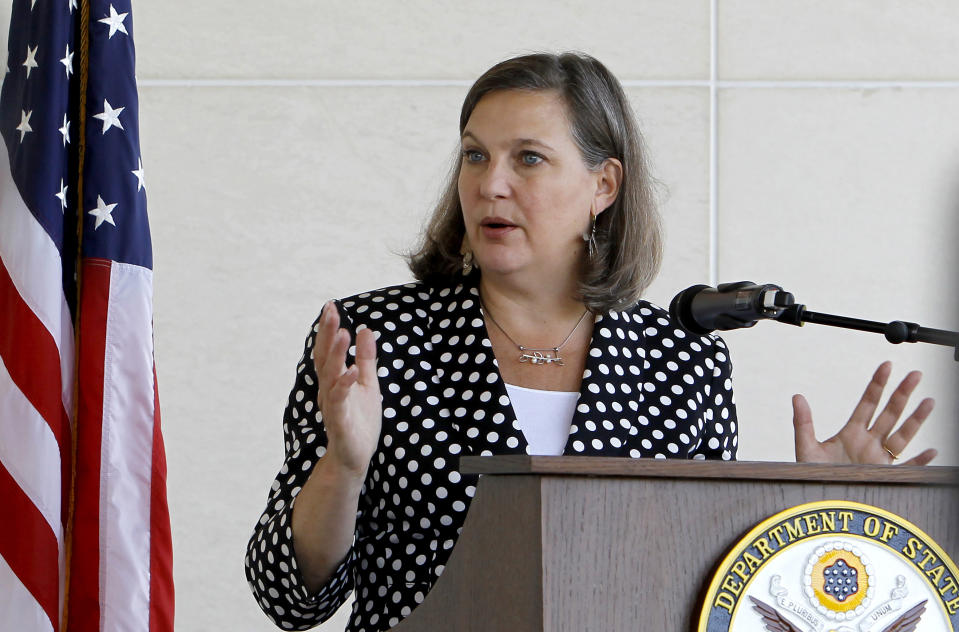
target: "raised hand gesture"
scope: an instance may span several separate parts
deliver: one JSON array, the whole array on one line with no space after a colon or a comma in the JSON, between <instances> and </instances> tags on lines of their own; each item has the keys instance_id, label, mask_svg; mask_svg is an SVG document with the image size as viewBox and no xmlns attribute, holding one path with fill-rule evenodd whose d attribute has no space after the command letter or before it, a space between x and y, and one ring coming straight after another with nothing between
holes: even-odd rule
<instances>
[{"instance_id":1,"label":"raised hand gesture","mask_svg":"<svg viewBox=\"0 0 959 632\"><path fill-rule=\"evenodd\" d=\"M326 454L317 463L295 501L292 523L296 559L308 589L315 592L326 582L342 560L353 542L359 498L371 458L378 444L382 423L382 405L377 375L375 338L372 330L364 329L356 334L356 362L350 367L345 366L350 340L350 332L339 327L339 314L334 303L326 303L317 328L313 350L313 360L318 382L317 403L322 414L328 440Z\"/></svg>"},{"instance_id":2,"label":"raised hand gesture","mask_svg":"<svg viewBox=\"0 0 959 632\"><path fill-rule=\"evenodd\" d=\"M929 398L922 400L912 414L897 428L897 422L905 409L909 398L921 379L919 371L910 372L897 387L880 413L873 419L891 372L891 362L884 362L878 367L850 418L837 434L821 443L816 439L810 407L803 394L792 396L796 459L801 462L880 464L891 464L903 452L933 408L934 402ZM936 449L928 449L904 463L908 465L926 465L937 455Z\"/></svg>"},{"instance_id":3,"label":"raised hand gesture","mask_svg":"<svg viewBox=\"0 0 959 632\"><path fill-rule=\"evenodd\" d=\"M373 332L367 328L356 334L356 360L353 366L346 368L346 356L350 343L349 332L339 327L340 321L336 306L329 302L324 308L314 343L313 359L318 381L318 404L328 436L326 459L334 462L346 472L363 477L378 443L382 424L382 406L377 373L375 339Z\"/></svg>"}]
</instances>

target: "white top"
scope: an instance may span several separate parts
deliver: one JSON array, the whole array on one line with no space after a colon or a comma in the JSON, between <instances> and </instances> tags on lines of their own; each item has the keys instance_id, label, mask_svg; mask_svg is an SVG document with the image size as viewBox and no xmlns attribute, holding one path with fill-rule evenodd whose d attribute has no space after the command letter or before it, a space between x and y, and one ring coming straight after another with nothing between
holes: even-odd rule
<instances>
[{"instance_id":1,"label":"white top","mask_svg":"<svg viewBox=\"0 0 959 632\"><path fill-rule=\"evenodd\" d=\"M506 384L507 392L521 430L529 445L529 455L562 455L568 439L573 415L579 396L579 392L567 392L532 389Z\"/></svg>"}]
</instances>

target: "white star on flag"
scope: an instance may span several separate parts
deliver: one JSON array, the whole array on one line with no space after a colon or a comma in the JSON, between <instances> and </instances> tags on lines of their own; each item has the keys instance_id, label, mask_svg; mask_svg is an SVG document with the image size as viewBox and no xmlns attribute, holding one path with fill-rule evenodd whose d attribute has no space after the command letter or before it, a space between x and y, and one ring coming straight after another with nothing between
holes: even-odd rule
<instances>
[{"instance_id":1,"label":"white star on flag","mask_svg":"<svg viewBox=\"0 0 959 632\"><path fill-rule=\"evenodd\" d=\"M138 157L138 169L130 172L135 175L138 181L138 186L137 191L139 191L143 188L145 188L145 177L144 170L142 166L142 159Z\"/></svg>"},{"instance_id":2,"label":"white star on flag","mask_svg":"<svg viewBox=\"0 0 959 632\"><path fill-rule=\"evenodd\" d=\"M60 191L54 195L60 200L61 204L61 213L66 209L67 203L66 196L68 187L64 185L62 177L60 183Z\"/></svg>"},{"instance_id":3,"label":"white star on flag","mask_svg":"<svg viewBox=\"0 0 959 632\"><path fill-rule=\"evenodd\" d=\"M119 114L126 108L120 107L115 109L111 107L107 100L104 98L104 110L102 113L94 115L94 118L101 119L103 122L102 134L105 134L107 130L114 126L120 129L124 129L119 120Z\"/></svg>"},{"instance_id":4,"label":"white star on flag","mask_svg":"<svg viewBox=\"0 0 959 632\"><path fill-rule=\"evenodd\" d=\"M35 57L37 52L38 46L33 47L32 50L28 44L27 51L27 57L25 61L22 65L27 68L27 78L29 78L31 70L38 67Z\"/></svg>"},{"instance_id":5,"label":"white star on flag","mask_svg":"<svg viewBox=\"0 0 959 632\"><path fill-rule=\"evenodd\" d=\"M88 213L96 217L96 221L94 229L98 229L103 222L107 222L115 227L116 225L113 218L112 213L117 204L107 204L103 201L102 197L98 195L97 202L97 208L88 211Z\"/></svg>"},{"instance_id":6,"label":"white star on flag","mask_svg":"<svg viewBox=\"0 0 959 632\"><path fill-rule=\"evenodd\" d=\"M70 0L69 3L69 8L71 15L73 10L73 9L77 8L77 0Z\"/></svg>"},{"instance_id":7,"label":"white star on flag","mask_svg":"<svg viewBox=\"0 0 959 632\"><path fill-rule=\"evenodd\" d=\"M62 134L63 138L63 146L69 143L69 129L70 123L67 119L67 115L65 113L63 119L63 125L58 131Z\"/></svg>"},{"instance_id":8,"label":"white star on flag","mask_svg":"<svg viewBox=\"0 0 959 632\"><path fill-rule=\"evenodd\" d=\"M67 78L71 75L73 71L72 64L74 53L69 52L69 45L67 45L66 50L65 57L59 60L66 68L66 72Z\"/></svg>"},{"instance_id":9,"label":"white star on flag","mask_svg":"<svg viewBox=\"0 0 959 632\"><path fill-rule=\"evenodd\" d=\"M32 110L28 112L22 110L22 116L20 124L14 129L20 131L21 135L20 141L22 142L26 133L33 131L31 126L29 124L29 120L32 114Z\"/></svg>"},{"instance_id":10,"label":"white star on flag","mask_svg":"<svg viewBox=\"0 0 959 632\"><path fill-rule=\"evenodd\" d=\"M123 23L124 20L128 13L118 14L112 4L110 6L110 16L97 21L109 25L110 30L108 39L112 39L115 33L119 31L127 35L129 35Z\"/></svg>"}]
</instances>

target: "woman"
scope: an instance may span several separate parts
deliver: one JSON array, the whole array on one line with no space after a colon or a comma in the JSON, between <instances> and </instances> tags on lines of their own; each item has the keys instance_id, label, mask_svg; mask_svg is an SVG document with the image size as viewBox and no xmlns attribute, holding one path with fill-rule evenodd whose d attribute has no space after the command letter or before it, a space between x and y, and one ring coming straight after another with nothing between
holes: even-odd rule
<instances>
[{"instance_id":1,"label":"woman","mask_svg":"<svg viewBox=\"0 0 959 632\"><path fill-rule=\"evenodd\" d=\"M583 54L526 55L494 66L473 85L463 105L460 122L462 154L411 267L419 282L365 293L326 305L309 335L284 420L287 457L249 546L246 561L249 582L264 611L283 629L304 629L326 620L354 589L357 596L348 630L384 630L398 623L423 599L444 568L475 492L476 478L456 471L460 454L574 454L640 457L734 459L738 443L727 350L719 337L689 335L670 322L667 312L638 298L658 270L660 234L639 137L621 86L599 62ZM909 375L875 424L869 424L889 369L881 366L853 418L840 435L822 444L816 442L805 400L796 400L797 455L832 461L869 459L883 463L903 448L932 407L925 401L896 433L891 432L919 375Z\"/></svg>"}]
</instances>

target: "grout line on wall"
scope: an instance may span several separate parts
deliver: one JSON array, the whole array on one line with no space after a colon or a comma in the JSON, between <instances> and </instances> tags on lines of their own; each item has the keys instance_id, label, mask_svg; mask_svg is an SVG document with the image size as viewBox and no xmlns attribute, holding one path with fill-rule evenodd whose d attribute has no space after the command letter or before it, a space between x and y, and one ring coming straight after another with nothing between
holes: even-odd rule
<instances>
[{"instance_id":1,"label":"grout line on wall","mask_svg":"<svg viewBox=\"0 0 959 632\"><path fill-rule=\"evenodd\" d=\"M439 79L361 79L355 78L333 79L264 79L260 78L242 79L186 79L148 79L138 80L138 85L146 87L334 87L467 87L472 86L473 80ZM708 87L711 82L704 80L666 79L668 80L628 80L620 82L626 87Z\"/></svg>"},{"instance_id":2,"label":"grout line on wall","mask_svg":"<svg viewBox=\"0 0 959 632\"><path fill-rule=\"evenodd\" d=\"M469 86L474 82L466 80L442 79L357 79L353 78L335 79L268 79L262 78L240 79L151 79L137 80L138 86L151 87L309 87L449 87Z\"/></svg>"},{"instance_id":3,"label":"grout line on wall","mask_svg":"<svg viewBox=\"0 0 959 632\"><path fill-rule=\"evenodd\" d=\"M719 88L760 89L776 88L781 89L817 89L821 88L876 89L895 89L899 88L922 89L952 89L959 88L959 81L954 80L944 81L876 80L724 80L716 82Z\"/></svg>"},{"instance_id":4,"label":"grout line on wall","mask_svg":"<svg viewBox=\"0 0 959 632\"><path fill-rule=\"evenodd\" d=\"M715 89L819 89L823 88L858 89L959 89L959 80L937 81L813 80L721 80L715 79L713 67L716 51L711 49L710 70L710 80L678 79L647 80L637 79L620 81L624 87L691 87ZM249 79L144 79L138 81L138 85L144 87L330 87L468 87L474 83L470 80L442 79L273 79L253 78Z\"/></svg>"},{"instance_id":5,"label":"grout line on wall","mask_svg":"<svg viewBox=\"0 0 959 632\"><path fill-rule=\"evenodd\" d=\"M717 8L718 0L710 0L710 65L709 98L710 109L709 118L709 241L708 253L709 277L708 283L713 286L717 285L719 272L719 225L718 190L718 89L718 31Z\"/></svg>"},{"instance_id":6,"label":"grout line on wall","mask_svg":"<svg viewBox=\"0 0 959 632\"><path fill-rule=\"evenodd\" d=\"M645 80L638 79L631 80L621 80L621 84L625 87L708 87L711 83L707 80L682 79Z\"/></svg>"}]
</instances>

